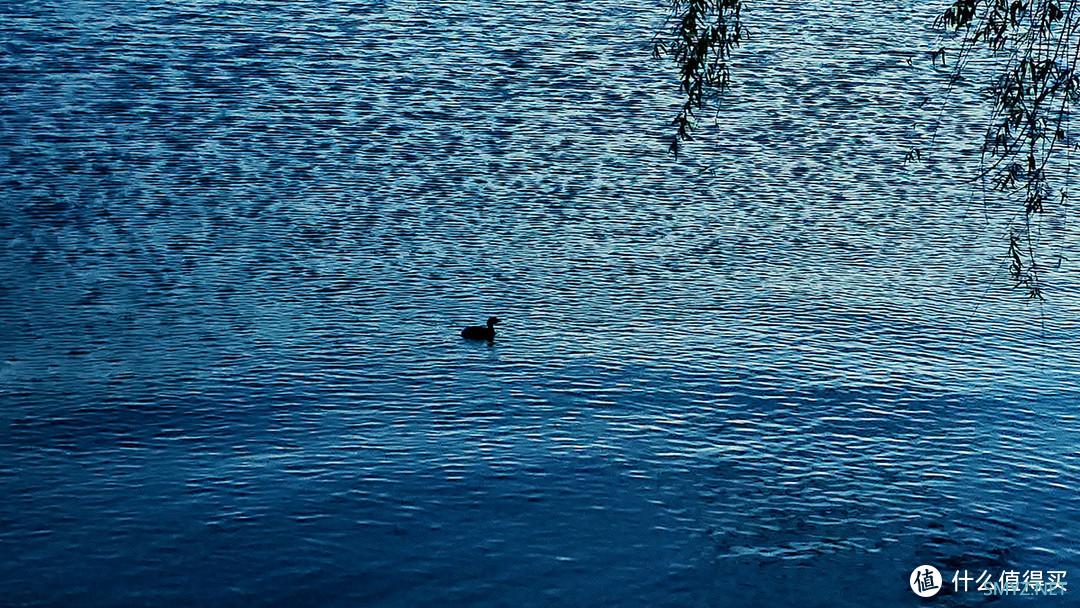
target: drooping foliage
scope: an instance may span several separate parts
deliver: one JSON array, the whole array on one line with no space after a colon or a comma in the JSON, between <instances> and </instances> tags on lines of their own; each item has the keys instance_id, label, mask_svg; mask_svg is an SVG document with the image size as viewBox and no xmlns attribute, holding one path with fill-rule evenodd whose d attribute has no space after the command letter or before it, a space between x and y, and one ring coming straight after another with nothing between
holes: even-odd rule
<instances>
[{"instance_id":1,"label":"drooping foliage","mask_svg":"<svg viewBox=\"0 0 1080 608\"><path fill-rule=\"evenodd\" d=\"M995 62L995 77L989 88L993 104L991 121L983 145L983 169L979 177L1017 204L1017 215L1007 228L1009 273L1017 287L1024 288L1030 297L1041 299L1039 255L1041 231L1040 218L1047 212L1064 213L1067 203L1071 151L1080 146L1069 134L1069 116L1080 98L1080 15L1075 0L956 0L936 19L936 25L956 33L961 47L953 56L954 80L959 80L973 53L988 53ZM702 110L709 91L724 92L731 80L729 65L733 51L745 38L741 0L670 0L670 15L662 31L654 38L654 57L671 57L679 70L683 104L676 117L670 152L678 154L680 142L691 140L695 111ZM945 48L931 54L945 63Z\"/></svg>"},{"instance_id":2,"label":"drooping foliage","mask_svg":"<svg viewBox=\"0 0 1080 608\"><path fill-rule=\"evenodd\" d=\"M684 97L683 104L672 123L677 127L669 148L673 154L678 155L680 143L692 139L691 133L694 125L694 112L704 107L707 92L725 90L730 82L729 63L732 51L745 38L741 18L742 0L670 0L670 14L664 28L653 40L653 54L656 58L671 57L679 68L680 88Z\"/></svg>"},{"instance_id":3,"label":"drooping foliage","mask_svg":"<svg viewBox=\"0 0 1080 608\"><path fill-rule=\"evenodd\" d=\"M1008 233L1009 272L1017 286L1025 288L1030 297L1042 299L1038 258L1041 216L1049 212L1064 213L1067 202L1071 152L1077 145L1069 135L1069 118L1074 107L1080 100L1080 75L1077 70L1080 53L1080 17L1072 0L955 0L936 21L938 25L960 32L963 36L953 75L958 78L972 53L986 48L999 60L991 90L994 107L983 148L984 164L982 177L988 180L993 188L1018 201L1022 220L1011 223Z\"/></svg>"}]
</instances>

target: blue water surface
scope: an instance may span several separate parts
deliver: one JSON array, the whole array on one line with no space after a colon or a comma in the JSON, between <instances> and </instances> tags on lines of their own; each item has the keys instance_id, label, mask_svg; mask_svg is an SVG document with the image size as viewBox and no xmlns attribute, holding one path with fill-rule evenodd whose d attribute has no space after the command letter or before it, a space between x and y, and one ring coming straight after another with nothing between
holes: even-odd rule
<instances>
[{"instance_id":1,"label":"blue water surface","mask_svg":"<svg viewBox=\"0 0 1080 608\"><path fill-rule=\"evenodd\" d=\"M0 6L0 604L12 606L752 606L1075 605L1073 597L988 599L969 591L921 601L908 588L908 574L922 563L953 571L1066 570L1080 577L1080 438L1079 255L1068 213L1049 213L1039 228L1047 244L1046 304L1029 301L1007 278L1004 235L1017 210L974 185L987 101L975 77L945 93L948 72L926 60L936 2L750 2L744 17L753 36L739 49L731 88L678 160L665 153L679 99L674 67L650 59L650 41L666 11L653 1L538 2L13 0ZM464 342L457 331L494 313L503 318L495 344ZM923 163L903 163L911 145L927 146Z\"/></svg>"}]
</instances>

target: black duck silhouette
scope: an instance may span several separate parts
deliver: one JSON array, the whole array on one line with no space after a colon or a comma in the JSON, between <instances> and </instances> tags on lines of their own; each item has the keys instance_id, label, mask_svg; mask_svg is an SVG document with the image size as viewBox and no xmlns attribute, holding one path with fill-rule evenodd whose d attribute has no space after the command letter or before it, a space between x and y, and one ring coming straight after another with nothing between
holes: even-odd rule
<instances>
[{"instance_id":1,"label":"black duck silhouette","mask_svg":"<svg viewBox=\"0 0 1080 608\"><path fill-rule=\"evenodd\" d=\"M466 339L475 340L481 340L494 341L495 333L494 325L500 321L497 317L492 316L487 319L487 326L469 326L464 328L461 332L461 337Z\"/></svg>"}]
</instances>

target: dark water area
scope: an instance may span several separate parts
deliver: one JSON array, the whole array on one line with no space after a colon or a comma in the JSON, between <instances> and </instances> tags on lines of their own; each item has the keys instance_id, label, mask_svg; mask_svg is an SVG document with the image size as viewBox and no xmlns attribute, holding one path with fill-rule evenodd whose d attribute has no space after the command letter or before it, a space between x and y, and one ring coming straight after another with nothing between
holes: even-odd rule
<instances>
[{"instance_id":1,"label":"dark water area","mask_svg":"<svg viewBox=\"0 0 1080 608\"><path fill-rule=\"evenodd\" d=\"M1071 592L1060 598L984 598L976 593L947 593L923 602L908 589L908 576L919 563L954 570L1080 570L1080 420L1080 305L1075 232L1058 217L1043 228L1066 261L1045 271L1047 303L1028 302L1006 277L1004 224L1016 209L982 197L971 182L985 119L975 83L956 87L927 160L904 165L905 150L928 137L926 95L941 91L948 74L925 61L936 3L752 3L745 17L754 36L740 51L732 90L679 160L664 154L679 98L671 66L650 59L650 40L665 11L652 1L441 3L342 1L17 1L0 4L0 602L12 606L595 606L749 606L1072 605ZM459 329L495 313L503 320L494 344L461 341Z\"/></svg>"}]
</instances>

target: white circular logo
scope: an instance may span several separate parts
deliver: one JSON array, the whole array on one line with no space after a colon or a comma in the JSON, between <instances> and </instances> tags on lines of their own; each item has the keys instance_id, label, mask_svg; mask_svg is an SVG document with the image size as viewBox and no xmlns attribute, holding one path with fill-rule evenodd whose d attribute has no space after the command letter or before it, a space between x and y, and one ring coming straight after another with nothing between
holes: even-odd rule
<instances>
[{"instance_id":1,"label":"white circular logo","mask_svg":"<svg viewBox=\"0 0 1080 608\"><path fill-rule=\"evenodd\" d=\"M912 571L909 580L909 584L913 592L917 595L924 598L932 597L940 591L943 584L943 580L941 575L937 568L929 565L920 565Z\"/></svg>"}]
</instances>

